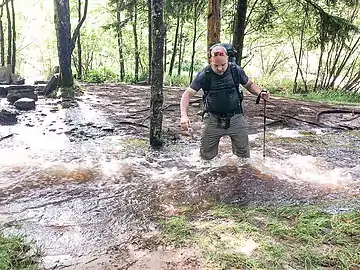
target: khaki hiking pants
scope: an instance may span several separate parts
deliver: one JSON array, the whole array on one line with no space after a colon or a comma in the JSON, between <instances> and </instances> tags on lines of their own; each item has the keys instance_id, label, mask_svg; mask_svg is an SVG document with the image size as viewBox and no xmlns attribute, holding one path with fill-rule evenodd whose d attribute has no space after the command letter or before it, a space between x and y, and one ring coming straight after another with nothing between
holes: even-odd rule
<instances>
[{"instance_id":1,"label":"khaki hiking pants","mask_svg":"<svg viewBox=\"0 0 360 270\"><path fill-rule=\"evenodd\" d=\"M204 115L203 126L203 130L201 139L200 154L203 159L209 160L214 158L218 153L218 148L219 142L221 137L226 135L230 136L232 144L232 153L240 157L245 158L250 157L248 135L246 125L244 118L242 114L236 114L230 118L230 124L229 128L225 129L218 126L218 121L217 117L211 114L207 113Z\"/></svg>"}]
</instances>

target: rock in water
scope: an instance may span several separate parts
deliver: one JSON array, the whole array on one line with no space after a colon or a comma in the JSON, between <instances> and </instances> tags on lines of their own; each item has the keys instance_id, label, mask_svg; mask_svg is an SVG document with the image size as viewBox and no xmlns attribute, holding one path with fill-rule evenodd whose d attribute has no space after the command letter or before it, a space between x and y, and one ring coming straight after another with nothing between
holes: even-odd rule
<instances>
[{"instance_id":1,"label":"rock in water","mask_svg":"<svg viewBox=\"0 0 360 270\"><path fill-rule=\"evenodd\" d=\"M5 107L0 110L0 125L12 125L17 123L17 117L18 113L14 108L10 107Z\"/></svg>"},{"instance_id":2,"label":"rock in water","mask_svg":"<svg viewBox=\"0 0 360 270\"><path fill-rule=\"evenodd\" d=\"M30 98L20 98L22 99L18 99L14 104L15 107L22 110L30 110L35 108L35 100Z\"/></svg>"},{"instance_id":3,"label":"rock in water","mask_svg":"<svg viewBox=\"0 0 360 270\"><path fill-rule=\"evenodd\" d=\"M13 103L19 99L24 98L29 98L35 100L36 102L38 98L37 96L34 92L35 88L34 86L26 85L20 85L18 86L12 85L8 87L8 89L7 100L11 103Z\"/></svg>"}]
</instances>

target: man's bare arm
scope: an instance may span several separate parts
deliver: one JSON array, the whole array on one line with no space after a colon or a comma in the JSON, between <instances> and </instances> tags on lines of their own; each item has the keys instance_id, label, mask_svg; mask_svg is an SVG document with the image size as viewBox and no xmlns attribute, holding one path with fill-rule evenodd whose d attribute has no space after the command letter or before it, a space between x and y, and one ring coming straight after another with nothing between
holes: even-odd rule
<instances>
[{"instance_id":1,"label":"man's bare arm","mask_svg":"<svg viewBox=\"0 0 360 270\"><path fill-rule=\"evenodd\" d=\"M248 91L254 95L258 96L260 94L261 90L259 86L255 84L252 80L249 79L246 85L243 86L248 90Z\"/></svg>"},{"instance_id":2,"label":"man's bare arm","mask_svg":"<svg viewBox=\"0 0 360 270\"><path fill-rule=\"evenodd\" d=\"M246 85L243 86L252 94L258 96L260 94L261 94L261 98L268 100L269 98L269 94L268 90L262 91L259 86L249 79Z\"/></svg>"},{"instance_id":3,"label":"man's bare arm","mask_svg":"<svg viewBox=\"0 0 360 270\"><path fill-rule=\"evenodd\" d=\"M187 110L189 106L190 99L196 92L196 91L189 87L184 92L182 96L180 104L181 116L180 123L181 127L185 130L189 130L188 129L190 125L190 121L187 115Z\"/></svg>"},{"instance_id":4,"label":"man's bare arm","mask_svg":"<svg viewBox=\"0 0 360 270\"><path fill-rule=\"evenodd\" d=\"M187 110L189 106L190 99L195 95L196 91L189 87L184 92L181 99L180 108L181 112L181 116L187 116Z\"/></svg>"}]
</instances>

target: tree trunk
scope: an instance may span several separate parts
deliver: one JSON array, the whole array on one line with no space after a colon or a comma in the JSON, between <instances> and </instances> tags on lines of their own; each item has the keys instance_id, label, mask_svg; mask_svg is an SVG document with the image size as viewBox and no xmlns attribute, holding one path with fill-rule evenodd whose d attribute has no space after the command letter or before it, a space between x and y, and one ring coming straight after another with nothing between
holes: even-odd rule
<instances>
[{"instance_id":1,"label":"tree trunk","mask_svg":"<svg viewBox=\"0 0 360 270\"><path fill-rule=\"evenodd\" d=\"M11 0L12 18L12 62L12 73L15 73L16 63L16 30L15 17L14 0Z\"/></svg>"},{"instance_id":2,"label":"tree trunk","mask_svg":"<svg viewBox=\"0 0 360 270\"><path fill-rule=\"evenodd\" d=\"M3 6L1 6L0 13L0 46L1 62L1 66L5 66L5 55L4 32L2 19L3 13Z\"/></svg>"},{"instance_id":3,"label":"tree trunk","mask_svg":"<svg viewBox=\"0 0 360 270\"><path fill-rule=\"evenodd\" d=\"M73 85L73 80L71 66L71 30L70 17L69 0L55 0L55 9L57 21L55 21L58 33L58 52L60 71L60 81L59 86L64 87L71 88Z\"/></svg>"},{"instance_id":4,"label":"tree trunk","mask_svg":"<svg viewBox=\"0 0 360 270\"><path fill-rule=\"evenodd\" d=\"M82 66L83 68L82 61L82 53L81 40L80 36L81 37L80 31L79 30L79 35L77 41L78 60L78 77L77 75L78 80L82 80ZM81 12L81 0L78 0L78 22L80 23L82 17Z\"/></svg>"},{"instance_id":5,"label":"tree trunk","mask_svg":"<svg viewBox=\"0 0 360 270\"><path fill-rule=\"evenodd\" d=\"M293 94L297 93L297 81L298 75L300 72L303 81L304 83L305 93L309 92L308 91L307 88L307 84L302 72L301 65L302 65L303 51L304 36L305 26L307 19L307 12L305 12L305 14L301 30L300 40L300 44L299 53L298 59L296 59L295 45L293 43L293 49L294 55L297 65L296 76L295 74L293 89Z\"/></svg>"},{"instance_id":6,"label":"tree trunk","mask_svg":"<svg viewBox=\"0 0 360 270\"><path fill-rule=\"evenodd\" d=\"M139 78L139 49L137 31L137 18L138 14L137 7L137 0L135 0L134 3L134 12L133 31L134 38L135 54L135 82L138 82Z\"/></svg>"},{"instance_id":7,"label":"tree trunk","mask_svg":"<svg viewBox=\"0 0 360 270\"><path fill-rule=\"evenodd\" d=\"M12 49L12 35L11 18L10 11L8 3L8 1L6 1L7 20L8 26L7 24L8 32L8 46L7 63L9 65L11 65Z\"/></svg>"},{"instance_id":8,"label":"tree trunk","mask_svg":"<svg viewBox=\"0 0 360 270\"><path fill-rule=\"evenodd\" d=\"M246 26L247 1L248 0L238 0L237 5L237 12L236 12L234 28L233 41L234 48L237 52L236 57L236 62L239 66L241 64L243 49L244 38Z\"/></svg>"},{"instance_id":9,"label":"tree trunk","mask_svg":"<svg viewBox=\"0 0 360 270\"><path fill-rule=\"evenodd\" d=\"M167 29L165 25L164 41L164 53L163 51L164 56L164 60L163 67L165 73L167 70Z\"/></svg>"},{"instance_id":10,"label":"tree trunk","mask_svg":"<svg viewBox=\"0 0 360 270\"><path fill-rule=\"evenodd\" d=\"M207 38L207 43L208 49L214 44L220 42L220 0L209 0L208 5L208 16L207 27L208 31Z\"/></svg>"},{"instance_id":11,"label":"tree trunk","mask_svg":"<svg viewBox=\"0 0 360 270\"><path fill-rule=\"evenodd\" d=\"M148 84L152 83L151 82L151 67L152 49L152 20L151 16L152 8L151 3L152 5L152 0L149 0L147 1L148 5Z\"/></svg>"},{"instance_id":12,"label":"tree trunk","mask_svg":"<svg viewBox=\"0 0 360 270\"><path fill-rule=\"evenodd\" d=\"M181 71L183 56L183 47L185 47L185 39L183 43L183 19L182 19L180 28L179 43L179 47L178 64L178 71L177 73L179 77L181 75Z\"/></svg>"},{"instance_id":13,"label":"tree trunk","mask_svg":"<svg viewBox=\"0 0 360 270\"><path fill-rule=\"evenodd\" d=\"M150 109L151 107L150 122L150 145L154 148L160 148L163 144L161 136L162 130L162 126L163 114L162 110L163 100L163 78L164 74L163 69L164 38L163 8L163 0L153 0L153 14L152 18L153 22L153 54L152 59L151 98L151 102Z\"/></svg>"},{"instance_id":14,"label":"tree trunk","mask_svg":"<svg viewBox=\"0 0 360 270\"><path fill-rule=\"evenodd\" d=\"M195 3L194 5L193 30L192 50L191 61L189 72L190 82L191 83L193 79L194 67L196 43L197 29L197 25L198 13L197 15L198 9L198 4Z\"/></svg>"},{"instance_id":15,"label":"tree trunk","mask_svg":"<svg viewBox=\"0 0 360 270\"><path fill-rule=\"evenodd\" d=\"M121 14L120 7L120 3L118 0L117 5L117 41L118 45L119 61L119 69L120 81L124 81L125 75L125 66L123 53L122 36L122 30L120 26L121 22Z\"/></svg>"},{"instance_id":16,"label":"tree trunk","mask_svg":"<svg viewBox=\"0 0 360 270\"><path fill-rule=\"evenodd\" d=\"M174 43L172 55L169 68L169 72L168 72L171 77L173 69L173 68L175 60L177 49L178 39L180 23L181 12L179 12L177 19L175 34L175 38Z\"/></svg>"}]
</instances>

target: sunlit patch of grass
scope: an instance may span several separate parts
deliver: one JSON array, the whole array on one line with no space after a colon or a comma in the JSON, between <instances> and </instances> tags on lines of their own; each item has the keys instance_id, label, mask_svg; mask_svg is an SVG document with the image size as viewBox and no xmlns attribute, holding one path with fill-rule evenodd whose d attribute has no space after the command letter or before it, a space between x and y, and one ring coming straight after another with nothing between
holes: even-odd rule
<instances>
[{"instance_id":1,"label":"sunlit patch of grass","mask_svg":"<svg viewBox=\"0 0 360 270\"><path fill-rule=\"evenodd\" d=\"M191 235L190 226L189 222L185 216L176 216L163 221L162 224L165 235L167 241L175 245L176 246L182 246L190 239Z\"/></svg>"},{"instance_id":2,"label":"sunlit patch of grass","mask_svg":"<svg viewBox=\"0 0 360 270\"><path fill-rule=\"evenodd\" d=\"M5 237L0 231L0 269L5 270L20 269L29 270L33 270L38 269L38 265L39 253L38 251L35 252L31 250L31 246L28 244L26 244L24 238L12 236L13 237Z\"/></svg>"},{"instance_id":3,"label":"sunlit patch of grass","mask_svg":"<svg viewBox=\"0 0 360 270\"><path fill-rule=\"evenodd\" d=\"M312 131L301 130L300 132L299 130L299 134L303 136L311 136L316 135L316 132Z\"/></svg>"},{"instance_id":4,"label":"sunlit patch of grass","mask_svg":"<svg viewBox=\"0 0 360 270\"><path fill-rule=\"evenodd\" d=\"M129 147L135 148L138 149L146 150L148 147L148 140L137 138L127 138L123 140L122 139L121 143L128 148Z\"/></svg>"},{"instance_id":5,"label":"sunlit patch of grass","mask_svg":"<svg viewBox=\"0 0 360 270\"><path fill-rule=\"evenodd\" d=\"M349 135L359 138L360 138L360 131L358 130L352 130L350 131L346 131Z\"/></svg>"},{"instance_id":6,"label":"sunlit patch of grass","mask_svg":"<svg viewBox=\"0 0 360 270\"><path fill-rule=\"evenodd\" d=\"M225 205L215 205L203 214L189 212L191 219L183 215L174 217L167 221L167 227L165 227L165 233L183 244L197 246L202 250L204 263L209 269L282 269L289 266L298 269L314 269L324 267L330 267L336 269L358 269L360 265L360 216L359 211L348 213L332 214L322 211L320 207L310 206L297 207L289 206L276 208L254 207L241 207Z\"/></svg>"}]
</instances>

